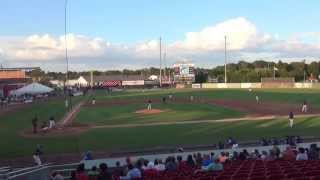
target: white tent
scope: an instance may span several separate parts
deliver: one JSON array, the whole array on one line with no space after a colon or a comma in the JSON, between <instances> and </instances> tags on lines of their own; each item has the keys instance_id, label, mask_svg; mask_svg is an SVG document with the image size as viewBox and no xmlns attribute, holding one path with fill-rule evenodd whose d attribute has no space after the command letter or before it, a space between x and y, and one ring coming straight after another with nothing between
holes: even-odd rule
<instances>
[{"instance_id":1,"label":"white tent","mask_svg":"<svg viewBox=\"0 0 320 180\"><path fill-rule=\"evenodd\" d=\"M25 86L19 89L11 91L10 95L14 95L19 96L25 94L33 94L31 95L39 94L48 93L54 90L51 88L38 83L32 83L30 84Z\"/></svg>"}]
</instances>

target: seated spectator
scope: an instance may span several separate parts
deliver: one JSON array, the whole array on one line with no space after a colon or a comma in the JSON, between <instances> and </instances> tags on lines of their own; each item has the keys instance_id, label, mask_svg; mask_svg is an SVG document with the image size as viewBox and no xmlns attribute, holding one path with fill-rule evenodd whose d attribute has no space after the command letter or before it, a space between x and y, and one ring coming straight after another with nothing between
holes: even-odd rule
<instances>
[{"instance_id":1,"label":"seated spectator","mask_svg":"<svg viewBox=\"0 0 320 180\"><path fill-rule=\"evenodd\" d=\"M270 152L269 153L266 157L265 160L268 161L273 161L277 159L277 157L274 151L272 149L268 151Z\"/></svg>"},{"instance_id":2,"label":"seated spectator","mask_svg":"<svg viewBox=\"0 0 320 180\"><path fill-rule=\"evenodd\" d=\"M260 157L261 160L266 160L268 155L269 154L265 151L262 151L262 153Z\"/></svg>"},{"instance_id":3,"label":"seated spectator","mask_svg":"<svg viewBox=\"0 0 320 180\"><path fill-rule=\"evenodd\" d=\"M204 158L202 162L202 167L206 167L210 164L213 163L213 162L210 157L209 155L204 155Z\"/></svg>"},{"instance_id":4,"label":"seated spectator","mask_svg":"<svg viewBox=\"0 0 320 180\"><path fill-rule=\"evenodd\" d=\"M165 165L163 164L161 159L157 160L157 158L154 162L155 168L157 171L164 171L165 169Z\"/></svg>"},{"instance_id":5,"label":"seated spectator","mask_svg":"<svg viewBox=\"0 0 320 180\"><path fill-rule=\"evenodd\" d=\"M108 167L106 163L101 163L99 166L100 172L98 176L98 179L96 180L113 180L112 174L111 173L108 169Z\"/></svg>"},{"instance_id":6,"label":"seated spectator","mask_svg":"<svg viewBox=\"0 0 320 180\"><path fill-rule=\"evenodd\" d=\"M98 180L99 171L98 173L97 168L96 166L95 166L94 165L88 173L89 180Z\"/></svg>"},{"instance_id":7,"label":"seated spectator","mask_svg":"<svg viewBox=\"0 0 320 180\"><path fill-rule=\"evenodd\" d=\"M142 176L141 171L137 168L135 167L131 164L129 164L128 167L128 172L126 176L124 177L119 178L122 180L129 180L139 178L143 177Z\"/></svg>"},{"instance_id":8,"label":"seated spectator","mask_svg":"<svg viewBox=\"0 0 320 180\"><path fill-rule=\"evenodd\" d=\"M144 175L149 176L153 176L158 174L158 171L156 170L153 162L148 162L146 169L144 171Z\"/></svg>"},{"instance_id":9,"label":"seated spectator","mask_svg":"<svg viewBox=\"0 0 320 180\"><path fill-rule=\"evenodd\" d=\"M186 163L188 167L193 168L195 167L195 163L193 159L192 155L188 155Z\"/></svg>"},{"instance_id":10,"label":"seated spectator","mask_svg":"<svg viewBox=\"0 0 320 180\"><path fill-rule=\"evenodd\" d=\"M218 156L220 157L218 158L220 163L225 163L228 158L225 153L226 152L220 152L222 153Z\"/></svg>"},{"instance_id":11,"label":"seated spectator","mask_svg":"<svg viewBox=\"0 0 320 180\"><path fill-rule=\"evenodd\" d=\"M88 152L85 152L83 156L83 160L93 160L92 152L90 151L86 151Z\"/></svg>"},{"instance_id":12,"label":"seated spectator","mask_svg":"<svg viewBox=\"0 0 320 180\"><path fill-rule=\"evenodd\" d=\"M168 157L166 160L166 162L165 166L166 170L171 171L175 171L177 169L177 165L175 161L175 158L173 157Z\"/></svg>"},{"instance_id":13,"label":"seated spectator","mask_svg":"<svg viewBox=\"0 0 320 180\"><path fill-rule=\"evenodd\" d=\"M304 148L299 148L298 151L298 155L297 153L296 159L297 161L304 160L308 160L308 158L307 153L306 153Z\"/></svg>"},{"instance_id":14,"label":"seated spectator","mask_svg":"<svg viewBox=\"0 0 320 180\"><path fill-rule=\"evenodd\" d=\"M35 165L41 166L42 164L40 157L40 156L39 152L35 152L33 155L33 157Z\"/></svg>"},{"instance_id":15,"label":"seated spectator","mask_svg":"<svg viewBox=\"0 0 320 180\"><path fill-rule=\"evenodd\" d=\"M123 166L122 168L119 161L116 162L116 167L114 168L113 173L115 176L124 176L123 170Z\"/></svg>"},{"instance_id":16,"label":"seated spectator","mask_svg":"<svg viewBox=\"0 0 320 180\"><path fill-rule=\"evenodd\" d=\"M216 159L215 161L210 164L206 167L204 167L200 170L196 170L195 173L199 171L222 171L223 169L223 164L219 162L219 159Z\"/></svg>"},{"instance_id":17,"label":"seated spectator","mask_svg":"<svg viewBox=\"0 0 320 180\"><path fill-rule=\"evenodd\" d=\"M285 160L295 160L296 159L296 155L290 146L288 146L284 152L282 154L282 158Z\"/></svg>"},{"instance_id":18,"label":"seated spectator","mask_svg":"<svg viewBox=\"0 0 320 180\"><path fill-rule=\"evenodd\" d=\"M280 149L276 146L274 145L272 148L273 153L277 159L278 158L279 158L280 153Z\"/></svg>"},{"instance_id":19,"label":"seated spectator","mask_svg":"<svg viewBox=\"0 0 320 180\"><path fill-rule=\"evenodd\" d=\"M77 168L75 176L76 178L76 180L89 180L89 179L86 173L85 174L85 169L84 164L79 164Z\"/></svg>"},{"instance_id":20,"label":"seated spectator","mask_svg":"<svg viewBox=\"0 0 320 180\"><path fill-rule=\"evenodd\" d=\"M64 180L64 177L56 171L55 170L52 174L50 179L53 180Z\"/></svg>"},{"instance_id":21,"label":"seated spectator","mask_svg":"<svg viewBox=\"0 0 320 180\"><path fill-rule=\"evenodd\" d=\"M315 160L319 159L319 147L318 149L317 144L311 144L310 146L310 150L308 156L310 160Z\"/></svg>"},{"instance_id":22,"label":"seated spectator","mask_svg":"<svg viewBox=\"0 0 320 180\"><path fill-rule=\"evenodd\" d=\"M234 151L232 155L231 160L238 160L239 159L239 155L237 151Z\"/></svg>"},{"instance_id":23,"label":"seated spectator","mask_svg":"<svg viewBox=\"0 0 320 180\"><path fill-rule=\"evenodd\" d=\"M186 161L184 161L182 160L182 156L177 156L177 160L178 162L177 163L178 169L183 169L187 167Z\"/></svg>"},{"instance_id":24,"label":"seated spectator","mask_svg":"<svg viewBox=\"0 0 320 180\"><path fill-rule=\"evenodd\" d=\"M203 161L201 154L202 153L197 153L194 158L195 158L196 165L199 167L203 166L202 165L202 161Z\"/></svg>"},{"instance_id":25,"label":"seated spectator","mask_svg":"<svg viewBox=\"0 0 320 180\"><path fill-rule=\"evenodd\" d=\"M223 165L224 164L220 163L218 159L216 159L215 162L210 164L207 168L208 171L222 171L223 169Z\"/></svg>"}]
</instances>

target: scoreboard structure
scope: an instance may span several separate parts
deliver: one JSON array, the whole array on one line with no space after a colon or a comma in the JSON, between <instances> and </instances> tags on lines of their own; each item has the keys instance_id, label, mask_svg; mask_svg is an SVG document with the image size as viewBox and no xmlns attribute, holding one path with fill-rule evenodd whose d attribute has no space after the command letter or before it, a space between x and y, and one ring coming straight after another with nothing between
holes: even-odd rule
<instances>
[{"instance_id":1,"label":"scoreboard structure","mask_svg":"<svg viewBox=\"0 0 320 180\"><path fill-rule=\"evenodd\" d=\"M174 71L174 81L175 83L184 84L190 84L194 82L195 80L194 64L190 63L182 62L178 63L176 63L173 65Z\"/></svg>"}]
</instances>

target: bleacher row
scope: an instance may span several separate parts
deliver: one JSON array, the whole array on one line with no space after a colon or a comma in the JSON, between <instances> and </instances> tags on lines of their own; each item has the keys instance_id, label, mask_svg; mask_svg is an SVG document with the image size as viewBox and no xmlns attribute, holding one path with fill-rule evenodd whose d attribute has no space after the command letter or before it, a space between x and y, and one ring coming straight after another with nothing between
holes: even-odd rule
<instances>
[{"instance_id":1,"label":"bleacher row","mask_svg":"<svg viewBox=\"0 0 320 180\"><path fill-rule=\"evenodd\" d=\"M280 180L284 179L297 180L320 180L320 160L294 161L289 161L279 160L273 161L251 160L246 160L244 161L234 161L227 164L226 163L223 171L217 171L209 172L197 171L196 169L185 167L180 167L177 171L171 172L166 171L160 172L155 171L153 172L145 173L141 179L142 180ZM120 176L114 175L116 180L120 180Z\"/></svg>"}]
</instances>

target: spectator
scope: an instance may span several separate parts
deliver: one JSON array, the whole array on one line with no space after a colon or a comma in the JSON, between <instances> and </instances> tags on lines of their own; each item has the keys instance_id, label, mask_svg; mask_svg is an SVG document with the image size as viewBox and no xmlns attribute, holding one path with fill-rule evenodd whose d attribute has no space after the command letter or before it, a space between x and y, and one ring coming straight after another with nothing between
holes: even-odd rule
<instances>
[{"instance_id":1,"label":"spectator","mask_svg":"<svg viewBox=\"0 0 320 180\"><path fill-rule=\"evenodd\" d=\"M166 160L166 162L165 166L166 170L171 171L175 171L177 169L177 165L175 161L175 158L171 156L172 157L168 157Z\"/></svg>"},{"instance_id":2,"label":"spectator","mask_svg":"<svg viewBox=\"0 0 320 180\"><path fill-rule=\"evenodd\" d=\"M195 166L195 163L193 159L192 155L188 155L186 163L187 165L188 166L192 168L196 167Z\"/></svg>"},{"instance_id":3,"label":"spectator","mask_svg":"<svg viewBox=\"0 0 320 180\"><path fill-rule=\"evenodd\" d=\"M269 154L265 151L262 151L262 154L260 158L262 160L266 160L268 155Z\"/></svg>"},{"instance_id":4,"label":"spectator","mask_svg":"<svg viewBox=\"0 0 320 180\"><path fill-rule=\"evenodd\" d=\"M196 165L199 167L201 167L203 159L202 158L201 153L197 153L195 156Z\"/></svg>"},{"instance_id":5,"label":"spectator","mask_svg":"<svg viewBox=\"0 0 320 180\"><path fill-rule=\"evenodd\" d=\"M204 155L204 158L202 162L202 167L206 167L210 164L213 163L213 162L210 157L209 155Z\"/></svg>"},{"instance_id":6,"label":"spectator","mask_svg":"<svg viewBox=\"0 0 320 180\"><path fill-rule=\"evenodd\" d=\"M281 157L285 160L295 160L296 159L296 155L290 146L288 146L284 152L282 154L284 155Z\"/></svg>"},{"instance_id":7,"label":"spectator","mask_svg":"<svg viewBox=\"0 0 320 180\"><path fill-rule=\"evenodd\" d=\"M56 171L54 171L51 176L51 180L64 180L64 178L61 174Z\"/></svg>"},{"instance_id":8,"label":"spectator","mask_svg":"<svg viewBox=\"0 0 320 180\"><path fill-rule=\"evenodd\" d=\"M123 169L121 166L119 161L117 161L116 164L116 166L113 172L116 176L124 176Z\"/></svg>"},{"instance_id":9,"label":"spectator","mask_svg":"<svg viewBox=\"0 0 320 180\"><path fill-rule=\"evenodd\" d=\"M84 164L79 164L77 168L76 175L75 173L76 180L89 180L89 179L86 173L85 174L85 169Z\"/></svg>"},{"instance_id":10,"label":"spectator","mask_svg":"<svg viewBox=\"0 0 320 180\"><path fill-rule=\"evenodd\" d=\"M163 164L161 159L157 160L157 158L154 162L155 168L157 171L164 171L165 169L165 165Z\"/></svg>"},{"instance_id":11,"label":"spectator","mask_svg":"<svg viewBox=\"0 0 320 180\"><path fill-rule=\"evenodd\" d=\"M95 166L94 165L88 173L89 180L98 180L99 171L98 173L97 168L96 166Z\"/></svg>"},{"instance_id":12,"label":"spectator","mask_svg":"<svg viewBox=\"0 0 320 180\"><path fill-rule=\"evenodd\" d=\"M98 176L98 180L113 180L112 174L109 172L108 167L106 163L102 163L99 165L100 171L100 172Z\"/></svg>"},{"instance_id":13,"label":"spectator","mask_svg":"<svg viewBox=\"0 0 320 180\"><path fill-rule=\"evenodd\" d=\"M213 161L208 167L207 165L206 171L222 171L223 169L223 164L219 162L219 159L216 159L214 163Z\"/></svg>"},{"instance_id":14,"label":"spectator","mask_svg":"<svg viewBox=\"0 0 320 180\"><path fill-rule=\"evenodd\" d=\"M84 153L83 160L93 160L92 152L91 151L87 151Z\"/></svg>"},{"instance_id":15,"label":"spectator","mask_svg":"<svg viewBox=\"0 0 320 180\"><path fill-rule=\"evenodd\" d=\"M76 180L76 171L72 171L71 173L71 177L70 180Z\"/></svg>"},{"instance_id":16,"label":"spectator","mask_svg":"<svg viewBox=\"0 0 320 180\"><path fill-rule=\"evenodd\" d=\"M129 180L139 178L143 177L142 176L141 171L137 168L135 167L131 164L129 164L128 167L128 172L126 176L124 177L119 178L122 180Z\"/></svg>"},{"instance_id":17,"label":"spectator","mask_svg":"<svg viewBox=\"0 0 320 180\"><path fill-rule=\"evenodd\" d=\"M279 158L280 153L281 153L279 148L278 147L274 145L272 149L273 152L276 158Z\"/></svg>"},{"instance_id":18,"label":"spectator","mask_svg":"<svg viewBox=\"0 0 320 180\"><path fill-rule=\"evenodd\" d=\"M182 160L182 156L177 156L177 158L178 164L177 162L178 169L183 169L187 167L187 165L186 161L184 161Z\"/></svg>"},{"instance_id":19,"label":"spectator","mask_svg":"<svg viewBox=\"0 0 320 180\"><path fill-rule=\"evenodd\" d=\"M299 148L298 151L298 155L297 153L296 159L297 161L304 160L308 160L308 156L307 153L306 153L304 148Z\"/></svg>"},{"instance_id":20,"label":"spectator","mask_svg":"<svg viewBox=\"0 0 320 180\"><path fill-rule=\"evenodd\" d=\"M238 160L239 159L239 155L237 151L234 151L232 155L232 160Z\"/></svg>"},{"instance_id":21,"label":"spectator","mask_svg":"<svg viewBox=\"0 0 320 180\"><path fill-rule=\"evenodd\" d=\"M225 153L226 152L221 152L221 154L219 156L219 162L221 163L225 163L228 158L227 157Z\"/></svg>"},{"instance_id":22,"label":"spectator","mask_svg":"<svg viewBox=\"0 0 320 180\"><path fill-rule=\"evenodd\" d=\"M310 150L308 155L309 159L314 160L315 160L319 159L319 147L318 149L317 144L311 144L310 146Z\"/></svg>"},{"instance_id":23,"label":"spectator","mask_svg":"<svg viewBox=\"0 0 320 180\"><path fill-rule=\"evenodd\" d=\"M42 163L41 161L39 152L35 152L33 155L33 157L35 165L39 166L43 164Z\"/></svg>"}]
</instances>

